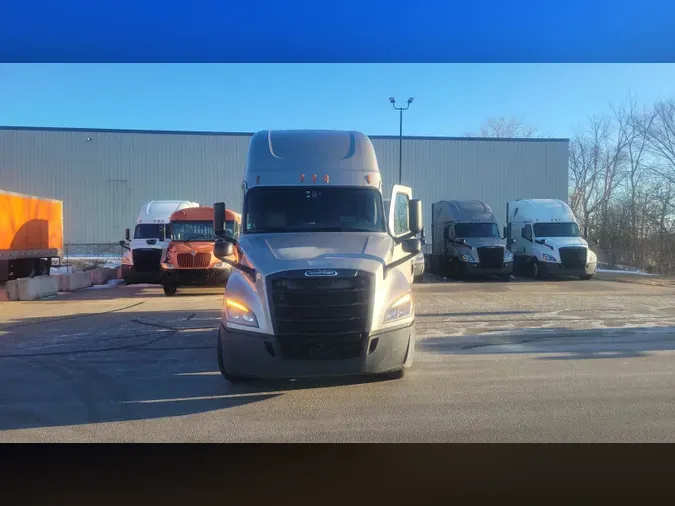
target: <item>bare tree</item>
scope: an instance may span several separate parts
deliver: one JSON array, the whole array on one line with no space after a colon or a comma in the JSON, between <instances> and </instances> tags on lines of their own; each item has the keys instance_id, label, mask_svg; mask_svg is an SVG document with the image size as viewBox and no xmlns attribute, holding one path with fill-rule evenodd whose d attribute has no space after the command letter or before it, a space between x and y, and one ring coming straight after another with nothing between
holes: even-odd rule
<instances>
[{"instance_id":1,"label":"bare tree","mask_svg":"<svg viewBox=\"0 0 675 506\"><path fill-rule=\"evenodd\" d=\"M654 168L654 171L669 181L675 181L675 102L671 99L658 101L654 106L653 113L654 117L649 129L644 128L643 132L649 144L651 152L657 161Z\"/></svg>"},{"instance_id":2,"label":"bare tree","mask_svg":"<svg viewBox=\"0 0 675 506\"><path fill-rule=\"evenodd\" d=\"M495 117L487 120L482 124L478 136L467 132L466 137L512 138L530 138L539 136L537 129L526 125L516 118Z\"/></svg>"}]
</instances>

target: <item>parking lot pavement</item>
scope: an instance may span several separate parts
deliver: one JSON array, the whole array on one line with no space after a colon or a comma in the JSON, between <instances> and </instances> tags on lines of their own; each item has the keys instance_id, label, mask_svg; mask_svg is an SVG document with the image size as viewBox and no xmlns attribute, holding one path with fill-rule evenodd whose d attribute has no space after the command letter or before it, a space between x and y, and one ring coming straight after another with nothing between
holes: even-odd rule
<instances>
[{"instance_id":1,"label":"parking lot pavement","mask_svg":"<svg viewBox=\"0 0 675 506\"><path fill-rule=\"evenodd\" d=\"M118 287L84 291L35 302L0 302L0 441L313 441L675 441L675 287L626 280L477 282L436 282L431 278L413 288L418 321L416 361L406 378L396 381L360 380L276 382L253 382L233 387L217 371L215 344L222 290L194 288L167 299L159 287Z\"/></svg>"}]
</instances>

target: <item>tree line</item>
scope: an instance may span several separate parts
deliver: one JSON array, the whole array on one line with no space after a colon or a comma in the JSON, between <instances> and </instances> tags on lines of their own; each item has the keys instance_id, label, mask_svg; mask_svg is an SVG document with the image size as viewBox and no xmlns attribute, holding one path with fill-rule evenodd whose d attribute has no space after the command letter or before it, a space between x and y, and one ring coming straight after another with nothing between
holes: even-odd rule
<instances>
[{"instance_id":1,"label":"tree line","mask_svg":"<svg viewBox=\"0 0 675 506\"><path fill-rule=\"evenodd\" d=\"M661 99L647 106L630 94L622 104L610 104L607 113L591 116L584 124L573 131L569 147L569 202L587 238L599 241L594 247L601 262L609 266L635 268L661 274L675 274L675 99ZM516 119L495 118L489 120L481 126L480 135L488 137L547 137Z\"/></svg>"}]
</instances>

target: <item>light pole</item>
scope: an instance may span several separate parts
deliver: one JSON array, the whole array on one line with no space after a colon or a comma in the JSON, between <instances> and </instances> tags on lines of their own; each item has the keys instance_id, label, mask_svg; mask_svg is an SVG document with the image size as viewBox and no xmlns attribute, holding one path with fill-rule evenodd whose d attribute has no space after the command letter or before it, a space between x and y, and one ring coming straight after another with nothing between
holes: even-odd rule
<instances>
[{"instance_id":1,"label":"light pole","mask_svg":"<svg viewBox=\"0 0 675 506\"><path fill-rule=\"evenodd\" d=\"M414 99L414 97L409 98L405 107L396 107L396 101L394 97L390 97L389 100L394 108L394 109L399 111L400 115L399 145L399 184L402 184L402 139L403 117L403 112L408 110Z\"/></svg>"}]
</instances>

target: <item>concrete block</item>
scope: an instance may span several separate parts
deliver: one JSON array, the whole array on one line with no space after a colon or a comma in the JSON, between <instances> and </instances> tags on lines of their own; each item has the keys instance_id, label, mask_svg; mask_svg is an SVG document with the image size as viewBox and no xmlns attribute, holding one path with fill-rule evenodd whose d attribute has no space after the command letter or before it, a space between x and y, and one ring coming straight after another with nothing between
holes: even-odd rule
<instances>
[{"instance_id":1,"label":"concrete block","mask_svg":"<svg viewBox=\"0 0 675 506\"><path fill-rule=\"evenodd\" d=\"M6 283L5 288L7 294L7 298L11 301L19 300L18 293L18 285L17 280L11 280Z\"/></svg>"},{"instance_id":2,"label":"concrete block","mask_svg":"<svg viewBox=\"0 0 675 506\"><path fill-rule=\"evenodd\" d=\"M74 272L76 273L65 274L54 277L59 277L59 291L66 292L70 292L86 288L92 285L90 273L84 272Z\"/></svg>"},{"instance_id":3,"label":"concrete block","mask_svg":"<svg viewBox=\"0 0 675 506\"><path fill-rule=\"evenodd\" d=\"M18 299L23 301L26 300L35 300L49 296L56 295L59 287L59 281L56 277L50 276L39 276L32 278L21 278L17 280L18 290Z\"/></svg>"},{"instance_id":4,"label":"concrete block","mask_svg":"<svg viewBox=\"0 0 675 506\"><path fill-rule=\"evenodd\" d=\"M107 284L108 281L117 278L117 273L116 269L106 268L98 268L91 271L90 270L91 282L94 285L98 285Z\"/></svg>"}]
</instances>

